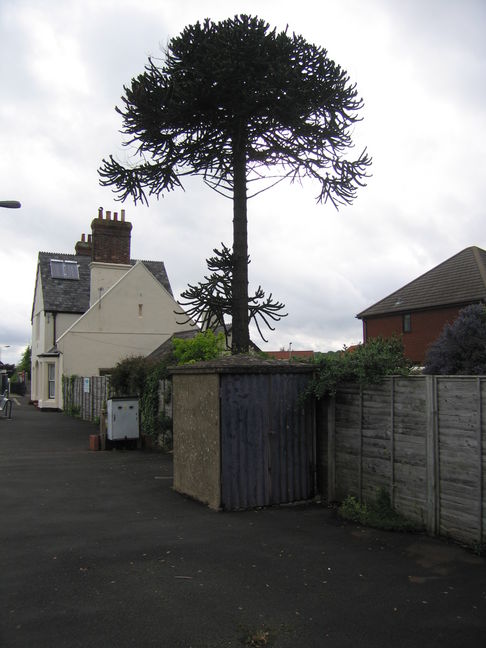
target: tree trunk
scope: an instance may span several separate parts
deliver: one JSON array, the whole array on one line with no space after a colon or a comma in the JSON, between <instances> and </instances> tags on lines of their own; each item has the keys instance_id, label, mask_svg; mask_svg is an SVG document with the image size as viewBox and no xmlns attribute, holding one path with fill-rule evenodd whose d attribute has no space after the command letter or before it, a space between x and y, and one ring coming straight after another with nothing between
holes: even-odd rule
<instances>
[{"instance_id":1,"label":"tree trunk","mask_svg":"<svg viewBox=\"0 0 486 648\"><path fill-rule=\"evenodd\" d=\"M233 206L233 264L232 291L232 354L247 353L249 349L248 291L248 247L247 224L247 198L246 175L246 156L245 137L240 134L233 141L234 187Z\"/></svg>"}]
</instances>

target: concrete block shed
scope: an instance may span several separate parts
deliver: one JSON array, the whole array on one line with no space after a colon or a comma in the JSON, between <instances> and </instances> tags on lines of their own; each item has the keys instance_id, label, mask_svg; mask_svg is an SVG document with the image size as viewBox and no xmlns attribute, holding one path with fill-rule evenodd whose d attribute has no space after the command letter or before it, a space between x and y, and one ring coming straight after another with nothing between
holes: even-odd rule
<instances>
[{"instance_id":1,"label":"concrete block shed","mask_svg":"<svg viewBox=\"0 0 486 648\"><path fill-rule=\"evenodd\" d=\"M250 356L231 356L217 360L172 368L173 391L174 489L207 504L213 509L234 510L312 499L316 494L316 463L315 408L314 398L305 400L302 397L314 369L313 365L261 359Z\"/></svg>"}]
</instances>

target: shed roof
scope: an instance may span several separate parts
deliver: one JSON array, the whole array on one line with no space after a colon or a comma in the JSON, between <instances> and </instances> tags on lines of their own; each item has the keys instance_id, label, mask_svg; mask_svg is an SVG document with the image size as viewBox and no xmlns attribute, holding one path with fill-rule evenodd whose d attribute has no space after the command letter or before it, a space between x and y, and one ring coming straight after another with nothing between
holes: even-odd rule
<instances>
[{"instance_id":1,"label":"shed roof","mask_svg":"<svg viewBox=\"0 0 486 648\"><path fill-rule=\"evenodd\" d=\"M248 354L226 355L216 359L175 366L169 368L171 374L203 374L207 373L228 374L243 374L280 373L310 373L316 370L315 363L295 362L284 361L266 357L256 356Z\"/></svg>"},{"instance_id":2,"label":"shed roof","mask_svg":"<svg viewBox=\"0 0 486 648\"><path fill-rule=\"evenodd\" d=\"M39 252L38 259L38 265L42 283L44 306L45 311L55 312L78 313L82 314L88 310L90 298L90 269L91 257L84 255L77 255L49 252ZM76 262L79 269L79 279L52 278L50 260L60 260ZM172 296L172 291L163 261L141 261ZM131 265L135 265L136 260L130 260Z\"/></svg>"},{"instance_id":3,"label":"shed roof","mask_svg":"<svg viewBox=\"0 0 486 648\"><path fill-rule=\"evenodd\" d=\"M464 305L481 301L486 301L486 251L474 245L463 250L368 308L359 313L357 317L362 319L381 315L457 305Z\"/></svg>"}]
</instances>

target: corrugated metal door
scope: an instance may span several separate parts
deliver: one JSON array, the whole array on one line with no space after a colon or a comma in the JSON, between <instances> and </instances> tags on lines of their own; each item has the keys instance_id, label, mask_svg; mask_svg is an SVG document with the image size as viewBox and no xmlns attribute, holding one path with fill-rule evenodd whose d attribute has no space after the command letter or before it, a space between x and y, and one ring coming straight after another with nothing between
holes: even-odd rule
<instances>
[{"instance_id":1,"label":"corrugated metal door","mask_svg":"<svg viewBox=\"0 0 486 648\"><path fill-rule=\"evenodd\" d=\"M300 399L309 379L308 374L221 374L220 379L221 411L221 483L222 507L227 510L269 505L309 499L315 495L315 470L316 464L314 406L312 398L303 405Z\"/></svg>"}]
</instances>

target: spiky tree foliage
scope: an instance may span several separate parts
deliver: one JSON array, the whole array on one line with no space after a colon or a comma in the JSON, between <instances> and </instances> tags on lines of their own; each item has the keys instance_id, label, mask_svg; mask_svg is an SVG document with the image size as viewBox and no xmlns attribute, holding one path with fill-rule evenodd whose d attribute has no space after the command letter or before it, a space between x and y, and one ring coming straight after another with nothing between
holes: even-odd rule
<instances>
[{"instance_id":1,"label":"spiky tree foliage","mask_svg":"<svg viewBox=\"0 0 486 648\"><path fill-rule=\"evenodd\" d=\"M248 350L248 298L247 199L284 178L294 181L309 177L319 183L318 202L331 201L335 206L352 203L358 187L364 183L371 160L364 150L355 160L346 159L345 153L352 146L351 129L363 104L346 72L328 57L326 50L305 41L303 37L274 30L263 20L245 14L216 23L209 20L186 27L180 35L169 41L164 61L150 58L144 72L124 88L123 107L116 110L122 115L125 144L134 148L135 164L124 166L111 156L103 161L100 171L101 185L112 186L122 200L130 196L136 201L147 202L150 195L158 196L181 186L185 175L201 175L209 186L233 200L233 248L234 270L232 278L233 353ZM256 181L265 182L249 191Z\"/></svg>"},{"instance_id":2,"label":"spiky tree foliage","mask_svg":"<svg viewBox=\"0 0 486 648\"><path fill-rule=\"evenodd\" d=\"M228 247L222 243L222 250L214 249L214 256L206 259L207 267L211 274L204 276L205 281L189 286L181 295L181 304L187 317L182 323L190 322L201 325L203 329L216 329L222 326L227 342L230 334L228 322L231 317L233 304L232 293L232 279L234 267L233 255ZM283 303L276 301L271 293L268 297L259 285L254 294L248 296L248 317L249 323L254 323L261 338L267 342L262 332L262 325L274 331L271 322L276 322L288 314L282 312L285 307ZM250 260L248 256L248 265Z\"/></svg>"},{"instance_id":3,"label":"spiky tree foliage","mask_svg":"<svg viewBox=\"0 0 486 648\"><path fill-rule=\"evenodd\" d=\"M482 304L474 304L460 310L458 316L452 324L446 324L437 340L427 350L424 373L431 374L453 375L457 374L464 375L477 375L486 373L486 306Z\"/></svg>"}]
</instances>

